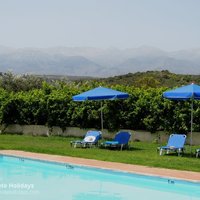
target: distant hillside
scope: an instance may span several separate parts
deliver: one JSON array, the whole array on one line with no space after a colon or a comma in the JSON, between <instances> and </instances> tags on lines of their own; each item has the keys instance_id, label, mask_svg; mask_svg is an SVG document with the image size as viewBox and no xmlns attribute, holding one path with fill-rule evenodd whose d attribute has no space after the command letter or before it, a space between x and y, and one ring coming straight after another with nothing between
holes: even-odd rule
<instances>
[{"instance_id":1,"label":"distant hillside","mask_svg":"<svg viewBox=\"0 0 200 200\"><path fill-rule=\"evenodd\" d=\"M55 75L78 76L108 77L131 73L150 71L156 71L168 70L174 73L181 74L200 74L200 49L183 50L172 52L168 52L152 47L143 46L139 48L124 49L124 50L113 48L104 49L85 47L76 47L72 48L64 47L57 47L40 49L34 48L29 48L17 49L4 47L0 46L0 72L6 72L10 71L16 74L30 74L47 75L51 74Z\"/></svg>"},{"instance_id":2,"label":"distant hillside","mask_svg":"<svg viewBox=\"0 0 200 200\"><path fill-rule=\"evenodd\" d=\"M75 76L59 75L34 75L35 77L40 78L48 82L55 81L62 81L66 82L70 81L74 82L72 81L82 81L87 80L85 81L92 80L97 80L98 78L87 76Z\"/></svg>"},{"instance_id":3,"label":"distant hillside","mask_svg":"<svg viewBox=\"0 0 200 200\"><path fill-rule=\"evenodd\" d=\"M113 85L117 84L128 85L133 85L137 87L174 87L189 84L193 82L193 83L200 84L200 75L191 75L177 74L171 73L166 70L162 70L164 71L151 71L134 73L129 73L125 75L116 76L103 79L100 79L100 81L104 81L105 83Z\"/></svg>"},{"instance_id":4,"label":"distant hillside","mask_svg":"<svg viewBox=\"0 0 200 200\"><path fill-rule=\"evenodd\" d=\"M150 71L144 72L130 73L123 75L116 76L105 78L101 78L85 76L75 76L53 75L37 75L35 76L41 78L44 80L48 81L57 80L61 80L65 82L71 81L74 82L81 82L90 81L101 82L105 83L109 85L117 85L117 84L130 86L131 85L138 87L147 87L145 88L152 87L154 88L159 87L173 87L180 86L192 83L195 83L200 85L200 75L192 75L178 74L172 73L167 70L164 70L160 71Z\"/></svg>"},{"instance_id":5,"label":"distant hillside","mask_svg":"<svg viewBox=\"0 0 200 200\"><path fill-rule=\"evenodd\" d=\"M115 76L107 78L97 78L86 76L76 76L54 75L21 75L21 76L10 73L11 72L5 73L0 73L0 87L1 87L10 91L27 91L32 89L41 88L43 87L43 82L45 81L50 84L59 86L58 82L66 83L74 83L79 85L83 84L96 86L101 85L113 86L114 85L120 85L140 87L149 88L168 87L170 88L184 85L192 83L192 82L200 85L200 75L193 75L175 74L165 70L162 71L149 71L145 72L129 73L125 75Z\"/></svg>"}]
</instances>

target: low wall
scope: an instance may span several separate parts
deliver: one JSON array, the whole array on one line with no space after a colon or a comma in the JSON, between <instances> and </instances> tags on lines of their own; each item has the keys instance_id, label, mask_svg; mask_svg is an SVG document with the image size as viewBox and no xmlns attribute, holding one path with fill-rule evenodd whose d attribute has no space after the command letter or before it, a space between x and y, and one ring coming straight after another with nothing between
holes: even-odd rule
<instances>
[{"instance_id":1,"label":"low wall","mask_svg":"<svg viewBox=\"0 0 200 200\"><path fill-rule=\"evenodd\" d=\"M63 136L68 137L66 136L83 137L86 133L87 131L92 129L82 129L75 127L68 127L64 130L59 127L49 127L41 125L22 125L15 124L11 125L7 125L9 126L1 125L0 128L0 133L19 134L23 135L44 136ZM131 141L143 141L148 142L163 143L167 142L169 135L169 134L165 132L161 132L151 133L146 131L136 130L125 130L128 131L132 134L131 139ZM200 145L200 133L196 132L194 132L192 138L192 144L195 145ZM117 132L111 132L107 130L103 130L102 137L105 139L112 139L116 133ZM188 134L186 143L190 145L190 134Z\"/></svg>"}]
</instances>

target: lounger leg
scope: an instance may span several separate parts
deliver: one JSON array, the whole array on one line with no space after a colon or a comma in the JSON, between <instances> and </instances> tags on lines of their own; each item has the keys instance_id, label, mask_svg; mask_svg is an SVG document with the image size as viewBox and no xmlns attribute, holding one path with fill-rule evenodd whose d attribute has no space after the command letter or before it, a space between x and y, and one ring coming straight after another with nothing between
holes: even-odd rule
<instances>
[{"instance_id":1,"label":"lounger leg","mask_svg":"<svg viewBox=\"0 0 200 200\"><path fill-rule=\"evenodd\" d=\"M178 156L181 156L182 151L179 147L178 152Z\"/></svg>"},{"instance_id":2,"label":"lounger leg","mask_svg":"<svg viewBox=\"0 0 200 200\"><path fill-rule=\"evenodd\" d=\"M87 145L86 143L82 143L84 144L81 146L85 148Z\"/></svg>"},{"instance_id":3,"label":"lounger leg","mask_svg":"<svg viewBox=\"0 0 200 200\"><path fill-rule=\"evenodd\" d=\"M163 149L161 147L159 154L161 157L163 150Z\"/></svg>"},{"instance_id":4,"label":"lounger leg","mask_svg":"<svg viewBox=\"0 0 200 200\"><path fill-rule=\"evenodd\" d=\"M200 157L200 150L197 150L196 153L196 158Z\"/></svg>"}]
</instances>

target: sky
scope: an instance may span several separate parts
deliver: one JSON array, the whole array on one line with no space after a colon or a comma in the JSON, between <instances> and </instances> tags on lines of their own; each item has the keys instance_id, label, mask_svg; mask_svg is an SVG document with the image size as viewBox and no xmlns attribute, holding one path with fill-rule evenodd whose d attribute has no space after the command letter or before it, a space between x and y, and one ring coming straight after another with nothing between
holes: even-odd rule
<instances>
[{"instance_id":1,"label":"sky","mask_svg":"<svg viewBox=\"0 0 200 200\"><path fill-rule=\"evenodd\" d=\"M171 51L186 49L200 48L200 0L0 0L0 45L9 47L22 48L28 47L43 48L63 46L70 47L86 47L109 48L117 48L121 49L132 48L136 48L142 46L153 46L164 50Z\"/></svg>"}]
</instances>

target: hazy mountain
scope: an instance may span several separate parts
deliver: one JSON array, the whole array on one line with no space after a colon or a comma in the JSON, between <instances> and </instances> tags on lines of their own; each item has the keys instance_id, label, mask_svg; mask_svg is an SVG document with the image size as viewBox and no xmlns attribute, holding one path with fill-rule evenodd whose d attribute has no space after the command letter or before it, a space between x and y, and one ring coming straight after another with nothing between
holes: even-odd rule
<instances>
[{"instance_id":1,"label":"hazy mountain","mask_svg":"<svg viewBox=\"0 0 200 200\"><path fill-rule=\"evenodd\" d=\"M199 74L199 70L200 64L199 65L187 60L182 59L176 59L172 57L164 56L160 56L162 57L142 57L132 58L127 60L116 67L120 73L120 74L124 74L128 71L135 72L153 71L156 70L166 70L166 69L174 73L183 74Z\"/></svg>"},{"instance_id":2,"label":"hazy mountain","mask_svg":"<svg viewBox=\"0 0 200 200\"><path fill-rule=\"evenodd\" d=\"M130 73L128 72L134 73L139 71L156 70L168 70L175 73L184 74L200 74L200 49L183 50L174 52L167 52L157 48L144 46L138 48L126 49L124 50L113 48L104 49L87 47L56 47L40 49L34 48L29 48L17 49L0 46L0 72L6 72L9 70L15 73L49 74L62 75L85 76L105 77Z\"/></svg>"}]
</instances>

